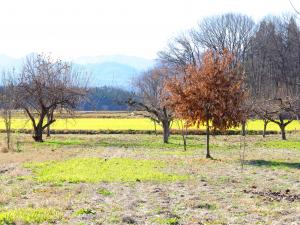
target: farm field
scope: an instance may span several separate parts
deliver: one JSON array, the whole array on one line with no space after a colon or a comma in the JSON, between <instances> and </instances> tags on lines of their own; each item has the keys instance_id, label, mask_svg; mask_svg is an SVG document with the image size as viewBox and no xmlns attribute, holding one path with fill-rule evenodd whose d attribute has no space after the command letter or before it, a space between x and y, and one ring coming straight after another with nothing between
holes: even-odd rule
<instances>
[{"instance_id":1,"label":"farm field","mask_svg":"<svg viewBox=\"0 0 300 225\"><path fill-rule=\"evenodd\" d=\"M154 123L150 119L146 118L131 118L125 117L125 118L120 115L116 114L114 118L108 117L109 118L98 117L98 118L86 116L86 118L81 117L77 118L62 119L58 119L51 127L56 130L155 130ZM22 117L23 118L14 118L12 124L12 129L32 129L31 121L26 118ZM263 121L259 120L250 120L247 124L247 129L256 131L263 130ZM294 121L286 127L286 131L291 131L300 130L300 124L298 121ZM276 124L270 122L267 127L267 131L280 131L279 126ZM179 129L178 122L174 121L172 125L172 129ZM0 122L0 129L4 129L4 122ZM161 126L157 125L157 130L162 130ZM234 128L230 130L237 130L241 128ZM204 126L199 128L204 130ZM197 129L195 127L190 129Z\"/></svg>"},{"instance_id":2,"label":"farm field","mask_svg":"<svg viewBox=\"0 0 300 225\"><path fill-rule=\"evenodd\" d=\"M171 136L170 144L161 144L161 136L140 134L132 135L123 134L79 135L53 135L42 143L34 143L30 135L19 134L13 138L19 140L16 152L0 153L0 224L106 224L300 224L300 141L298 133L288 134L288 141L280 141L278 135L269 135L264 140L261 136L251 135L246 137L245 162L242 170L240 159L240 136L215 136L211 138L211 145L213 160L204 159L205 136L188 136L188 151L183 151L181 136ZM4 135L0 134L0 140L4 146Z\"/></svg>"}]
</instances>

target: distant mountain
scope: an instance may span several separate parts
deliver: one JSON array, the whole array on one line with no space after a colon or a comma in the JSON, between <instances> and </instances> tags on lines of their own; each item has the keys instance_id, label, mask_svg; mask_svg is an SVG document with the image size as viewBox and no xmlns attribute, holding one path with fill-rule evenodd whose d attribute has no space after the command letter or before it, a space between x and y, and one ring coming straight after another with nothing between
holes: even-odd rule
<instances>
[{"instance_id":1,"label":"distant mountain","mask_svg":"<svg viewBox=\"0 0 300 225\"><path fill-rule=\"evenodd\" d=\"M139 57L132 56L118 55L111 55L107 56L103 56L89 57L91 56L75 58L71 60L74 64L74 66L84 71L87 71L90 75L90 81L89 85L94 87L107 86L112 86L125 88L129 88L131 82L134 77L138 76L141 72L146 70L150 68L154 65L154 60L147 59ZM22 58L18 59L13 58L5 55L0 55L0 70L5 70L14 67L18 70L21 66L26 56Z\"/></svg>"},{"instance_id":2,"label":"distant mountain","mask_svg":"<svg viewBox=\"0 0 300 225\"><path fill-rule=\"evenodd\" d=\"M134 77L139 75L140 71L133 67L126 64L122 64L113 62L106 62L102 63L94 63L84 64L78 65L80 64L76 64L74 65L84 71L87 71L90 76L89 85L93 87L108 86L115 86L120 87L127 88L131 85L130 84Z\"/></svg>"},{"instance_id":3,"label":"distant mountain","mask_svg":"<svg viewBox=\"0 0 300 225\"><path fill-rule=\"evenodd\" d=\"M119 55L111 55L105 56L98 56L88 57L90 56L84 57L75 58L72 60L74 63L81 64L95 64L95 63L99 64L107 62L113 62L115 63L128 65L138 70L144 70L154 65L154 60L133 56Z\"/></svg>"}]
</instances>

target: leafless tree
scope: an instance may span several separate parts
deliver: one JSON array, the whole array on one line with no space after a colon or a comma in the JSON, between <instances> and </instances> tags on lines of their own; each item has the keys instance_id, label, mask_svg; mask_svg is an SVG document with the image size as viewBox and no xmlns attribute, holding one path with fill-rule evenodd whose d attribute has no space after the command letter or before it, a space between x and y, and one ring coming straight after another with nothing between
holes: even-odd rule
<instances>
[{"instance_id":1,"label":"leafless tree","mask_svg":"<svg viewBox=\"0 0 300 225\"><path fill-rule=\"evenodd\" d=\"M170 134L170 129L171 123L173 119L173 113L164 106L164 85L165 81L168 77L168 69L160 67L157 67L145 72L133 82L136 92L136 97L132 98L128 100L128 104L138 110L146 111L148 114L144 115L162 126L163 130L163 142L167 144Z\"/></svg>"},{"instance_id":2,"label":"leafless tree","mask_svg":"<svg viewBox=\"0 0 300 225\"><path fill-rule=\"evenodd\" d=\"M60 60L55 60L46 55L33 55L29 57L28 56L25 62L18 78L15 90L15 98L18 107L24 109L24 110L30 119L32 123L34 131L33 139L38 142L42 142L43 140L42 136L45 129L55 122L55 118L53 116L44 124L44 120L47 115L53 115L53 112L57 110L63 109L68 112L73 111L85 95L86 93L86 84L81 77L82 73L75 71L71 64Z\"/></svg>"},{"instance_id":3,"label":"leafless tree","mask_svg":"<svg viewBox=\"0 0 300 225\"><path fill-rule=\"evenodd\" d=\"M275 123L279 126L281 133L282 140L286 140L286 133L285 129L287 125L297 118L297 110L298 100L293 99L289 98L283 99L280 98L276 99L268 99L270 100L265 99L261 101L257 101L254 110L257 114L261 118L265 121L265 127L269 121Z\"/></svg>"},{"instance_id":4,"label":"leafless tree","mask_svg":"<svg viewBox=\"0 0 300 225\"><path fill-rule=\"evenodd\" d=\"M6 139L6 146L7 150L11 150L12 148L12 136L11 138L12 129L11 124L12 126L12 112L15 107L14 94L15 96L14 87L14 80L13 82L14 76L14 70L10 71L3 71L2 74L2 78L1 99L1 116L2 116L5 127Z\"/></svg>"},{"instance_id":5,"label":"leafless tree","mask_svg":"<svg viewBox=\"0 0 300 225\"><path fill-rule=\"evenodd\" d=\"M197 27L172 39L164 51L159 52L158 56L162 63L170 65L182 66L199 64L201 58L202 52L208 49L216 51L217 53L221 53L225 49L234 54L237 61L242 62L244 61L251 37L255 34L255 23L251 18L245 15L229 13L223 15L206 17L199 23Z\"/></svg>"},{"instance_id":6,"label":"leafless tree","mask_svg":"<svg viewBox=\"0 0 300 225\"><path fill-rule=\"evenodd\" d=\"M250 40L254 33L255 29L255 24L253 20L249 17L245 15L239 14L228 13L226 14L204 18L198 25L198 27L192 30L192 37L202 48L207 49L213 50L220 53L225 49L234 54L238 62L243 62L245 58L246 52L249 45Z\"/></svg>"},{"instance_id":7,"label":"leafless tree","mask_svg":"<svg viewBox=\"0 0 300 225\"><path fill-rule=\"evenodd\" d=\"M159 52L158 55L160 61L165 67L169 67L178 69L181 68L184 70L187 65L194 65L199 64L199 63L201 59L201 54L202 50L201 47L197 41L196 42L192 35L190 31L189 32L183 33L180 35L172 39L165 50Z\"/></svg>"}]
</instances>

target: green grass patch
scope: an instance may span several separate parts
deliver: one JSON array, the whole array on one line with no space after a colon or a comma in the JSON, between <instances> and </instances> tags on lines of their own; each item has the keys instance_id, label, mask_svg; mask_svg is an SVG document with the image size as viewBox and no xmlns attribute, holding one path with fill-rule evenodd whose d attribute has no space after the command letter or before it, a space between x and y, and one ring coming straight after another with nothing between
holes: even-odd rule
<instances>
[{"instance_id":1,"label":"green grass patch","mask_svg":"<svg viewBox=\"0 0 300 225\"><path fill-rule=\"evenodd\" d=\"M75 213L76 216L81 215L91 214L95 214L97 213L93 210L88 208L87 209L83 208L84 209L80 209L77 211Z\"/></svg>"},{"instance_id":2,"label":"green grass patch","mask_svg":"<svg viewBox=\"0 0 300 225\"><path fill-rule=\"evenodd\" d=\"M163 143L162 139L162 135L154 136L156 135L125 135L120 138L120 135L103 135L97 140L93 140L89 141L85 140L68 138L67 140L61 139L53 139L45 140L45 142L39 143L34 144L39 147L47 146L51 147L58 148L66 146L94 146L107 147L137 149L150 149L169 150L161 154L171 154L175 149L174 155L188 155L192 154L196 150L201 150L206 147L204 137L195 135L187 136L187 150L190 152L184 152L182 137L179 135L171 135L169 139L169 143ZM211 148L216 150L231 149L235 149L239 146L235 144L216 144L212 143Z\"/></svg>"},{"instance_id":3,"label":"green grass patch","mask_svg":"<svg viewBox=\"0 0 300 225\"><path fill-rule=\"evenodd\" d=\"M57 140L53 139L55 140L47 140L44 142L35 143L36 145L41 146L45 145L48 146L53 146L57 147L62 146L68 146L81 145L86 144L88 143L82 140L73 139L61 140Z\"/></svg>"},{"instance_id":4,"label":"green grass patch","mask_svg":"<svg viewBox=\"0 0 300 225\"><path fill-rule=\"evenodd\" d=\"M183 149L183 146L182 141L171 138L170 139L169 143L163 143L160 137L160 135L158 138L154 138L150 140L137 139L135 140L113 140L111 139L101 140L95 144L99 145L97 146L108 147L129 148L136 148L157 149ZM188 144L188 148L193 149L199 148L203 148L205 144L201 143L197 143L191 142L189 143Z\"/></svg>"},{"instance_id":5,"label":"green grass patch","mask_svg":"<svg viewBox=\"0 0 300 225\"><path fill-rule=\"evenodd\" d=\"M133 138L128 136L121 138L117 135L111 135L111 136L103 138L95 143L95 145L105 147L129 148L153 149L179 150L179 151L183 150L183 144L182 137L178 135L171 135L169 139L169 143L163 143L161 134L160 136L148 135L149 136L142 135L134 136L137 138ZM204 137L195 135L187 137L187 150L200 150L206 148ZM235 144L226 144L222 145L218 144L210 144L211 148L219 150L220 149L234 149L239 147ZM187 153L182 153L185 154Z\"/></svg>"},{"instance_id":6,"label":"green grass patch","mask_svg":"<svg viewBox=\"0 0 300 225\"><path fill-rule=\"evenodd\" d=\"M111 194L113 193L108 190L104 188L101 188L97 190L97 193L101 195L106 196L113 195Z\"/></svg>"},{"instance_id":7,"label":"green grass patch","mask_svg":"<svg viewBox=\"0 0 300 225\"><path fill-rule=\"evenodd\" d=\"M37 180L41 182L52 182L56 183L65 182L75 183L82 182L87 182L92 183L104 181L109 182L124 182L147 181L169 181L184 180L189 177L185 175L168 174L161 171L166 165L166 163L162 161L150 160L139 160L127 158L113 158L109 159L93 158L77 158L58 162L51 161L40 163L28 163L23 166L31 168L35 175Z\"/></svg>"},{"instance_id":8,"label":"green grass patch","mask_svg":"<svg viewBox=\"0 0 300 225\"><path fill-rule=\"evenodd\" d=\"M211 210L216 210L217 208L218 207L214 204L206 203L199 203L201 204L197 205L197 208Z\"/></svg>"},{"instance_id":9,"label":"green grass patch","mask_svg":"<svg viewBox=\"0 0 300 225\"><path fill-rule=\"evenodd\" d=\"M257 142L256 141L255 146L268 148L283 149L291 149L300 150L300 141L286 140L282 140L280 141L273 141Z\"/></svg>"},{"instance_id":10,"label":"green grass patch","mask_svg":"<svg viewBox=\"0 0 300 225\"><path fill-rule=\"evenodd\" d=\"M37 223L50 222L48 223L54 222L62 218L62 216L60 212L54 209L38 208L37 209L31 208L19 208L21 209L17 209L0 212L0 223L1 225L8 224L16 224L14 223L23 224L28 224Z\"/></svg>"}]
</instances>

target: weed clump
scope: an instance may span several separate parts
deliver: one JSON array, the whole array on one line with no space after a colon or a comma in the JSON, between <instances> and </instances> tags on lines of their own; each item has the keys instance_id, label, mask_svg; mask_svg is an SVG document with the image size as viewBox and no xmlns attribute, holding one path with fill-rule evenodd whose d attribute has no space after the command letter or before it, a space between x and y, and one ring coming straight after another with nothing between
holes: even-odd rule
<instances>
[{"instance_id":1,"label":"weed clump","mask_svg":"<svg viewBox=\"0 0 300 225\"><path fill-rule=\"evenodd\" d=\"M24 224L40 223L49 222L53 222L60 219L62 216L60 212L54 209L40 208L35 208L37 209L31 208L19 208L21 209L17 209L0 212L0 225L13 224L19 223Z\"/></svg>"}]
</instances>

